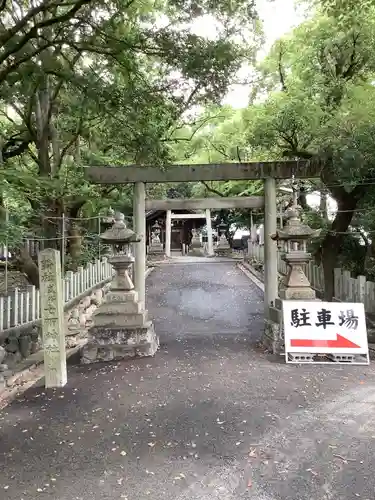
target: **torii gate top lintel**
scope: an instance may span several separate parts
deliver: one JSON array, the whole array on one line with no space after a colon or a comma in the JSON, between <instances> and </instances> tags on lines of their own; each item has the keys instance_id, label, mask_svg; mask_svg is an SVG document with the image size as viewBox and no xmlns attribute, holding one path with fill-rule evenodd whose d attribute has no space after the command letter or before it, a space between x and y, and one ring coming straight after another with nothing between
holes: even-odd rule
<instances>
[{"instance_id":1,"label":"torii gate top lintel","mask_svg":"<svg viewBox=\"0 0 375 500\"><path fill-rule=\"evenodd\" d=\"M282 179L289 179L294 176L298 178L310 178L319 177L321 166L317 161L302 160L298 161L291 160L289 161L267 162L235 163L207 164L190 164L184 165L178 164L168 165L159 168L150 166L132 165L119 167L103 166L87 167L85 170L86 176L91 182L103 184L119 184L143 182L148 183L183 182L239 180L257 180L269 178Z\"/></svg>"}]
</instances>

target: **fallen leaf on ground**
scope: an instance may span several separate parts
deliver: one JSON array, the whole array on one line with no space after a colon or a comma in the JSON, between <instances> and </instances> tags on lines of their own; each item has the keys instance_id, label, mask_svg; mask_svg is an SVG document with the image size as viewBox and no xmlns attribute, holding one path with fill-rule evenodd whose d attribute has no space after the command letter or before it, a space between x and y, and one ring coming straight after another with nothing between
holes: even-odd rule
<instances>
[{"instance_id":1,"label":"fallen leaf on ground","mask_svg":"<svg viewBox=\"0 0 375 500\"><path fill-rule=\"evenodd\" d=\"M342 456L337 454L333 454L333 456L340 459L345 463L351 462L355 462L356 460L354 459L346 458Z\"/></svg>"}]
</instances>

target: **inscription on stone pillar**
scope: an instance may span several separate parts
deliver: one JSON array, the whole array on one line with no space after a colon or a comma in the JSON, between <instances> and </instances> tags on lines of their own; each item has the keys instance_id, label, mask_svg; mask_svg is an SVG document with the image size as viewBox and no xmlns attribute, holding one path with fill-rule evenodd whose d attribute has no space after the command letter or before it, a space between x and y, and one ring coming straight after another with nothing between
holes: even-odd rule
<instances>
[{"instance_id":1,"label":"inscription on stone pillar","mask_svg":"<svg viewBox=\"0 0 375 500\"><path fill-rule=\"evenodd\" d=\"M51 249L47 249L40 252L38 256L40 283L40 296L42 327L42 336L44 353L45 383L46 388L59 387L63 387L67 382L67 373L63 317L63 298L61 273L60 254L57 250Z\"/></svg>"}]
</instances>

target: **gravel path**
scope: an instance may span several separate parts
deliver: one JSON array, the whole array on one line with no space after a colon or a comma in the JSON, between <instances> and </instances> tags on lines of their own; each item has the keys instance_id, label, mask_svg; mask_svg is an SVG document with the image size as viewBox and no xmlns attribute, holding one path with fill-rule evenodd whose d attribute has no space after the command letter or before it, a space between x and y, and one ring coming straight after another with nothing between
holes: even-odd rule
<instances>
[{"instance_id":1,"label":"gravel path","mask_svg":"<svg viewBox=\"0 0 375 500\"><path fill-rule=\"evenodd\" d=\"M269 500L373 500L375 488L375 419L375 377L373 367L333 366L288 366L269 357L256 347L262 328L262 297L258 289L231 263L213 263L165 265L153 272L148 279L148 307L161 337L161 349L155 358L101 365L70 367L68 384L64 389L46 392L41 384L29 390L0 414L0 500L92 500L117 499L140 500L239 500L246 499Z\"/></svg>"}]
</instances>

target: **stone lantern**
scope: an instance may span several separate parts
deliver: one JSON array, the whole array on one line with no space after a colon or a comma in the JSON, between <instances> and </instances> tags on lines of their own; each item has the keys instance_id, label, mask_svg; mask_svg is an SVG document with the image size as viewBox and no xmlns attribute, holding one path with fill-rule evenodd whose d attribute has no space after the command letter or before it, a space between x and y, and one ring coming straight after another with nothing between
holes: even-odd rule
<instances>
[{"instance_id":1,"label":"stone lantern","mask_svg":"<svg viewBox=\"0 0 375 500\"><path fill-rule=\"evenodd\" d=\"M165 258L163 245L160 240L161 227L157 220L151 228L151 239L148 251L148 258L150 261L161 260Z\"/></svg>"},{"instance_id":2,"label":"stone lantern","mask_svg":"<svg viewBox=\"0 0 375 500\"><path fill-rule=\"evenodd\" d=\"M232 250L227 239L225 234L228 226L223 222L221 222L218 227L219 235L219 240L217 245L214 250L215 255L221 257L226 257L224 256L230 257L232 254Z\"/></svg>"},{"instance_id":3,"label":"stone lantern","mask_svg":"<svg viewBox=\"0 0 375 500\"><path fill-rule=\"evenodd\" d=\"M104 301L95 312L93 318L93 325L89 330L88 342L84 347L82 353L82 363L89 363L104 361L109 361L139 356L153 356L158 349L159 341L154 331L153 323L148 318L148 312L145 308L145 303L138 301L138 292L134 290L134 286L129 274L130 267L134 262L134 258L131 254L131 245L141 240L131 229L126 228L123 214L117 212L113 226L101 235L101 241L113 247L113 254L108 261L113 265L115 273L108 292Z\"/></svg>"},{"instance_id":4,"label":"stone lantern","mask_svg":"<svg viewBox=\"0 0 375 500\"><path fill-rule=\"evenodd\" d=\"M311 259L311 254L307 252L307 243L309 239L315 238L320 234L320 230L314 230L300 220L300 213L301 209L295 201L291 207L286 210L285 214L287 221L284 228L278 230L271 238L276 241L279 247L283 252L282 258L286 263L289 268L282 287L279 292L279 297L266 309L265 326L262 338L263 344L275 354L280 354L284 352L284 332L282 314L282 300L317 300L315 292L312 288L303 268Z\"/></svg>"},{"instance_id":5,"label":"stone lantern","mask_svg":"<svg viewBox=\"0 0 375 500\"><path fill-rule=\"evenodd\" d=\"M321 229L314 230L300 220L300 213L301 209L295 202L291 207L286 210L285 215L287 222L283 229L279 229L271 238L277 241L284 253L281 258L285 261L288 267L288 272L284 282L284 288L280 290L279 295L281 299L288 300L314 300L316 296L315 292L311 287L310 283L304 272L304 268L312 258L311 254L307 252L307 241L319 236Z\"/></svg>"},{"instance_id":6,"label":"stone lantern","mask_svg":"<svg viewBox=\"0 0 375 500\"><path fill-rule=\"evenodd\" d=\"M192 237L189 250L189 255L198 256L204 256L204 249L200 238L200 234L198 230L199 229L193 228L192 231Z\"/></svg>"},{"instance_id":7,"label":"stone lantern","mask_svg":"<svg viewBox=\"0 0 375 500\"><path fill-rule=\"evenodd\" d=\"M107 214L101 218L101 223L104 228L104 229L108 229L113 225L115 218L115 211L111 208L110 208L107 210Z\"/></svg>"}]
</instances>

